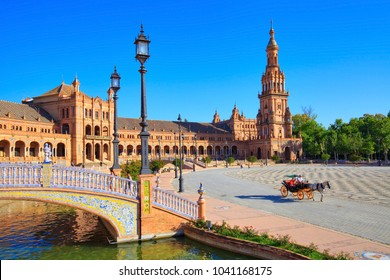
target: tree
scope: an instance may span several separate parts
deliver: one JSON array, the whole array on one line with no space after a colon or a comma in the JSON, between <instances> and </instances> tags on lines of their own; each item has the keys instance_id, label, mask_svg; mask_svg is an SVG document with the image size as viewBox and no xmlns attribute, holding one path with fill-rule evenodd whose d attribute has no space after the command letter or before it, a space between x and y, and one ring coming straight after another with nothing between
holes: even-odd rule
<instances>
[{"instance_id":1,"label":"tree","mask_svg":"<svg viewBox=\"0 0 390 280\"><path fill-rule=\"evenodd\" d=\"M162 160L154 160L149 163L149 165L150 169L154 172L155 172L161 169L165 164Z\"/></svg>"},{"instance_id":2,"label":"tree","mask_svg":"<svg viewBox=\"0 0 390 280\"><path fill-rule=\"evenodd\" d=\"M211 161L211 160L210 156L205 156L207 157L203 157L202 160L206 165L207 166Z\"/></svg>"},{"instance_id":3,"label":"tree","mask_svg":"<svg viewBox=\"0 0 390 280\"><path fill-rule=\"evenodd\" d=\"M174 161L173 159L172 164L176 166L180 166L180 163L182 161L178 158L174 159Z\"/></svg>"},{"instance_id":4,"label":"tree","mask_svg":"<svg viewBox=\"0 0 390 280\"><path fill-rule=\"evenodd\" d=\"M138 161L133 161L127 164L125 164L121 165L121 177L128 177L128 175L130 175L132 179L138 181L139 179L138 175L140 174L141 169L142 165L141 161L137 160Z\"/></svg>"},{"instance_id":5,"label":"tree","mask_svg":"<svg viewBox=\"0 0 390 280\"><path fill-rule=\"evenodd\" d=\"M324 153L321 155L321 159L327 164L329 159L330 159L330 154Z\"/></svg>"},{"instance_id":6,"label":"tree","mask_svg":"<svg viewBox=\"0 0 390 280\"><path fill-rule=\"evenodd\" d=\"M234 164L235 158L231 156L230 155L227 159L228 164L231 165L233 162Z\"/></svg>"},{"instance_id":7,"label":"tree","mask_svg":"<svg viewBox=\"0 0 390 280\"><path fill-rule=\"evenodd\" d=\"M257 162L257 157L255 156L249 156L247 159L247 161L253 164L253 163Z\"/></svg>"},{"instance_id":8,"label":"tree","mask_svg":"<svg viewBox=\"0 0 390 280\"><path fill-rule=\"evenodd\" d=\"M316 158L318 156L323 153L326 145L326 129L322 125L317 123L316 119L317 115L316 116L310 106L309 110L306 108L302 109L305 111L304 114L298 114L293 116L293 135L300 137L302 137L303 145L303 152L306 157Z\"/></svg>"}]
</instances>

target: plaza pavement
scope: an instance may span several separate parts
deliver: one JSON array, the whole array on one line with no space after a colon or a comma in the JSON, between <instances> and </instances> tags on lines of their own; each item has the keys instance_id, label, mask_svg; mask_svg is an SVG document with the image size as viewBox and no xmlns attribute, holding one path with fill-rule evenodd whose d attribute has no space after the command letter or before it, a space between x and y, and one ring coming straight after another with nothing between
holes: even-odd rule
<instances>
[{"instance_id":1,"label":"plaza pavement","mask_svg":"<svg viewBox=\"0 0 390 280\"><path fill-rule=\"evenodd\" d=\"M219 196L205 185L206 215L208 220L219 223L225 221L232 226L253 226L258 232L266 232L271 235L290 236L293 241L299 244L308 246L313 243L320 251L327 250L332 254L347 253L355 259L390 259L390 248L389 244L390 236L389 225L390 209L390 168L386 167L352 168L354 167L307 165L287 165L283 166L270 166L264 167L217 169L211 170L198 168L197 172L186 171L183 176L185 180L185 191L178 194L190 200L195 201L200 197L197 193L199 178L203 179L208 178L216 184L226 185L227 181L218 182L224 178L237 185L238 179L245 186L251 181L260 186L260 192L262 191L268 195L242 195L239 200L230 199L232 195L225 191L221 191ZM306 199L299 201L294 197L281 198L279 191L281 180L285 174L301 173L313 182L329 180L332 186L332 190L325 193L324 202L313 202ZM345 215L344 219L339 220L331 215L316 225L310 222L303 221L295 218L295 213L307 213L307 217L322 217L321 212L323 208L334 209L334 215ZM177 179L174 179L174 172L161 173L160 180L160 187L167 190L178 191ZM374 238L365 238L339 230L332 229L334 223L337 228L346 228L352 232L356 231L362 236L373 234ZM345 213L336 212L340 206L340 201L345 205L350 206ZM367 219L367 224L357 222L353 219ZM282 204L288 208L278 214ZM374 225L379 226L377 231L373 231ZM219 176L218 173L224 174L224 177ZM268 189L261 189L264 185ZM384 241L378 243L377 239ZM359 210L354 213L354 208Z\"/></svg>"}]
</instances>

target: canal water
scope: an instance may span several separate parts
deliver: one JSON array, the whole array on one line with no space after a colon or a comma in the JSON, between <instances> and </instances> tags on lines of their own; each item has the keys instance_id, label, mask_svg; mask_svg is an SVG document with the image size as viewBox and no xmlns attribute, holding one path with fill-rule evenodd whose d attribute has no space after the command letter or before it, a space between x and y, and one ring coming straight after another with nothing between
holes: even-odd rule
<instances>
[{"instance_id":1,"label":"canal water","mask_svg":"<svg viewBox=\"0 0 390 280\"><path fill-rule=\"evenodd\" d=\"M72 208L59 205L40 202L26 201L0 201L0 260L7 260L139 260L225 260L248 259L248 257L207 246L184 237L163 239L139 243L109 244L110 235L96 215L87 212Z\"/></svg>"}]
</instances>

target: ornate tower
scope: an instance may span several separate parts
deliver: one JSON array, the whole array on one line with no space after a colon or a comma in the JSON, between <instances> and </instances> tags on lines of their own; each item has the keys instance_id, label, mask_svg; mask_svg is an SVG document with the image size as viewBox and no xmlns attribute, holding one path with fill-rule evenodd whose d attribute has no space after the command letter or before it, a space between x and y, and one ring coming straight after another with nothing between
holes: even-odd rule
<instances>
[{"instance_id":1,"label":"ornate tower","mask_svg":"<svg viewBox=\"0 0 390 280\"><path fill-rule=\"evenodd\" d=\"M262 91L257 95L260 100L260 108L257 121L259 129L258 131L260 139L279 138L292 138L292 117L288 105L288 99L289 93L285 88L285 78L284 74L280 69L278 61L278 54L279 48L274 37L274 30L271 23L270 38L266 49L267 57L267 61L266 70L261 79L262 85Z\"/></svg>"},{"instance_id":2,"label":"ornate tower","mask_svg":"<svg viewBox=\"0 0 390 280\"><path fill-rule=\"evenodd\" d=\"M212 122L213 124L218 123L221 121L220 118L219 114L218 114L216 110L215 113L213 117L213 121Z\"/></svg>"}]
</instances>

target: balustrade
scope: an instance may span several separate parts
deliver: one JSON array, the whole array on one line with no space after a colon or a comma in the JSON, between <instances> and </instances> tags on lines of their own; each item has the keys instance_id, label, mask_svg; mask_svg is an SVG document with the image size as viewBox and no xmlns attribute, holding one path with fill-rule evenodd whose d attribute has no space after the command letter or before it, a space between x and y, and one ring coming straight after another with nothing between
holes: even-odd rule
<instances>
[{"instance_id":1,"label":"balustrade","mask_svg":"<svg viewBox=\"0 0 390 280\"><path fill-rule=\"evenodd\" d=\"M96 171L74 167L69 167L53 165L51 171L51 176L50 187L57 188L62 188L83 189L109 193L130 197L135 199L138 193L137 182L124 178L117 177L113 175L100 173ZM40 187L42 184L42 165L20 164L14 164L0 163L0 187Z\"/></svg>"},{"instance_id":2,"label":"balustrade","mask_svg":"<svg viewBox=\"0 0 390 280\"><path fill-rule=\"evenodd\" d=\"M50 188L86 190L111 194L137 199L138 193L138 182L108 174L100 173L97 171L75 167L69 167L53 165L51 171ZM0 163L0 187L41 187L43 179L42 168L41 164L34 165L30 164ZM195 203L179 196L174 193L154 187L152 195L152 203L157 206L167 209L179 214L196 219L198 212L198 205Z\"/></svg>"},{"instance_id":3,"label":"balustrade","mask_svg":"<svg viewBox=\"0 0 390 280\"><path fill-rule=\"evenodd\" d=\"M153 188L152 201L154 205L160 206L164 208L167 208L179 214L182 214L188 217L196 219L198 212L198 206L196 203L181 197L169 191L163 190L159 188Z\"/></svg>"}]
</instances>

